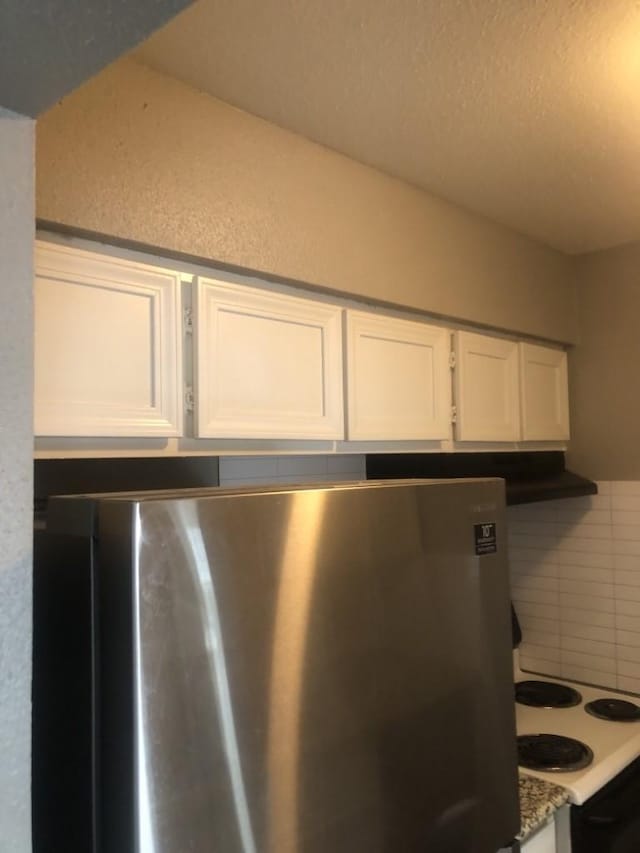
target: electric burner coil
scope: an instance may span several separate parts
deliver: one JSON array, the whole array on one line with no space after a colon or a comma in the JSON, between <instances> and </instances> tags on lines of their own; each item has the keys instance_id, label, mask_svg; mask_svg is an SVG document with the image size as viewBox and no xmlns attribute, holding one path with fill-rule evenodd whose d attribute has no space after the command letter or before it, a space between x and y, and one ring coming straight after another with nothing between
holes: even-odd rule
<instances>
[{"instance_id":1,"label":"electric burner coil","mask_svg":"<svg viewBox=\"0 0 640 853\"><path fill-rule=\"evenodd\" d=\"M517 737L518 762L521 767L544 772L572 772L588 766L593 762L593 752L587 745L575 739L563 736L545 733L522 735Z\"/></svg>"},{"instance_id":2,"label":"electric burner coil","mask_svg":"<svg viewBox=\"0 0 640 853\"><path fill-rule=\"evenodd\" d=\"M515 684L515 694L516 702L533 707L548 708L567 708L577 706L582 700L582 696L578 691L567 685L538 680L525 680Z\"/></svg>"},{"instance_id":3,"label":"electric burner coil","mask_svg":"<svg viewBox=\"0 0 640 853\"><path fill-rule=\"evenodd\" d=\"M590 702L585 705L585 711L593 716L604 720L618 722L633 722L640 721L640 707L630 701L614 698L601 698Z\"/></svg>"}]
</instances>

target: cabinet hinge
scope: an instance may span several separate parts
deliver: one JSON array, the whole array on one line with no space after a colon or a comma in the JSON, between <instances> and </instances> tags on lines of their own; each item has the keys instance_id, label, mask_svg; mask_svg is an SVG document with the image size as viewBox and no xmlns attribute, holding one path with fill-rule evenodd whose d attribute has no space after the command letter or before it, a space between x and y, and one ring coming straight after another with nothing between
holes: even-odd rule
<instances>
[{"instance_id":1,"label":"cabinet hinge","mask_svg":"<svg viewBox=\"0 0 640 853\"><path fill-rule=\"evenodd\" d=\"M457 421L457 406L452 406L451 409L451 423L456 425Z\"/></svg>"},{"instance_id":2,"label":"cabinet hinge","mask_svg":"<svg viewBox=\"0 0 640 853\"><path fill-rule=\"evenodd\" d=\"M451 351L449 355L449 367L452 369L456 368L457 360L455 351Z\"/></svg>"},{"instance_id":3,"label":"cabinet hinge","mask_svg":"<svg viewBox=\"0 0 640 853\"><path fill-rule=\"evenodd\" d=\"M184 403L186 412L194 412L195 406L195 399L193 386L187 385L184 392Z\"/></svg>"},{"instance_id":4,"label":"cabinet hinge","mask_svg":"<svg viewBox=\"0 0 640 853\"><path fill-rule=\"evenodd\" d=\"M185 308L183 312L183 325L185 334L189 335L193 334L193 312L191 308Z\"/></svg>"}]
</instances>

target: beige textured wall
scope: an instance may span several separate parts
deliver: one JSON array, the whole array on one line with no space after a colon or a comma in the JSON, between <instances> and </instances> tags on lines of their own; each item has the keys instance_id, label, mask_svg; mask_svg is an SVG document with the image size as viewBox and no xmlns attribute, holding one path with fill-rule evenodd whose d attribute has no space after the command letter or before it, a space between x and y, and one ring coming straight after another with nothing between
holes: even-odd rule
<instances>
[{"instance_id":1,"label":"beige textured wall","mask_svg":"<svg viewBox=\"0 0 640 853\"><path fill-rule=\"evenodd\" d=\"M43 220L299 281L339 292L562 341L573 341L576 333L570 259L490 222L256 118L126 59L106 70L46 114L38 124L37 167L37 216Z\"/></svg>"},{"instance_id":2,"label":"beige textured wall","mask_svg":"<svg viewBox=\"0 0 640 853\"><path fill-rule=\"evenodd\" d=\"M640 394L638 390L638 375L640 368L640 242L634 244L582 256L576 259L580 337L579 344L570 355L570 377L572 412L572 439L568 461L577 470L599 480L640 480Z\"/></svg>"},{"instance_id":3,"label":"beige textured wall","mask_svg":"<svg viewBox=\"0 0 640 853\"><path fill-rule=\"evenodd\" d=\"M0 852L28 853L31 849L30 770L31 738L32 537L33 533L32 493L32 315L34 208L33 166L34 146L34 122L0 109Z\"/></svg>"}]
</instances>

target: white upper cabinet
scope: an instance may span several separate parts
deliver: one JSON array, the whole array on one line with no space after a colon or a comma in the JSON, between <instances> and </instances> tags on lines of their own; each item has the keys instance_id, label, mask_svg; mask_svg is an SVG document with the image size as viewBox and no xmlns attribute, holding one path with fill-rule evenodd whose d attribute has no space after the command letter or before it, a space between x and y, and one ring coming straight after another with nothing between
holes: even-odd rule
<instances>
[{"instance_id":1,"label":"white upper cabinet","mask_svg":"<svg viewBox=\"0 0 640 853\"><path fill-rule=\"evenodd\" d=\"M180 272L138 261L51 242L37 241L35 291L35 435L40 438L183 438L184 390L193 383L194 417L188 419L188 438L321 441L446 442L446 449L464 449L464 443L564 442L570 437L566 354L562 349L449 328L307 298L265 284L230 282L204 275L184 284ZM183 329L183 295L186 306L193 305L193 340ZM179 447L176 441L150 448L159 452ZM185 367L182 362L185 339L189 347ZM450 361L453 338L456 358Z\"/></svg>"},{"instance_id":2,"label":"white upper cabinet","mask_svg":"<svg viewBox=\"0 0 640 853\"><path fill-rule=\"evenodd\" d=\"M348 438L354 440L442 440L451 437L451 382L449 362L450 333L447 329L385 316L349 310L347 316Z\"/></svg>"},{"instance_id":3,"label":"white upper cabinet","mask_svg":"<svg viewBox=\"0 0 640 853\"><path fill-rule=\"evenodd\" d=\"M342 393L342 336L341 309L337 306L203 277L198 279L194 325L196 340L196 433L201 437L284 439L338 439L344 436Z\"/></svg>"},{"instance_id":4,"label":"white upper cabinet","mask_svg":"<svg viewBox=\"0 0 640 853\"><path fill-rule=\"evenodd\" d=\"M569 417L568 394L567 359L566 352L554 348L526 343L520 343L521 410L522 414L522 439L526 441L549 440L565 440L569 438Z\"/></svg>"},{"instance_id":5,"label":"white upper cabinet","mask_svg":"<svg viewBox=\"0 0 640 853\"><path fill-rule=\"evenodd\" d=\"M520 440L520 405L519 396L518 343L486 335L468 332L456 332L456 346L455 393L457 410L456 437L457 441L498 442L511 442Z\"/></svg>"},{"instance_id":6,"label":"white upper cabinet","mask_svg":"<svg viewBox=\"0 0 640 853\"><path fill-rule=\"evenodd\" d=\"M146 265L49 243L38 243L36 250L35 307L35 433L39 436L167 437L180 435L182 428L182 387L180 278L178 274Z\"/></svg>"}]
</instances>

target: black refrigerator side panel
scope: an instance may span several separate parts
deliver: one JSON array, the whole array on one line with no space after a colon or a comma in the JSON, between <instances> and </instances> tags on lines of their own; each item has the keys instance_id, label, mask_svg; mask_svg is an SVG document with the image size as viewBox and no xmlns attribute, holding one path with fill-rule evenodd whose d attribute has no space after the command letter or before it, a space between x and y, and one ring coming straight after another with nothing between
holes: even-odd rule
<instances>
[{"instance_id":1,"label":"black refrigerator side panel","mask_svg":"<svg viewBox=\"0 0 640 853\"><path fill-rule=\"evenodd\" d=\"M33 616L32 749L32 820L34 853L87 853L92 850L93 826L92 767L92 678L90 540L36 531L34 540Z\"/></svg>"},{"instance_id":2,"label":"black refrigerator side panel","mask_svg":"<svg viewBox=\"0 0 640 853\"><path fill-rule=\"evenodd\" d=\"M97 603L96 634L97 661L96 682L96 783L98 806L97 821L98 853L138 853L137 841L135 767L135 715L134 587L132 556L132 505L127 503L100 505L98 524L100 532L95 554L96 570L95 594Z\"/></svg>"}]
</instances>

